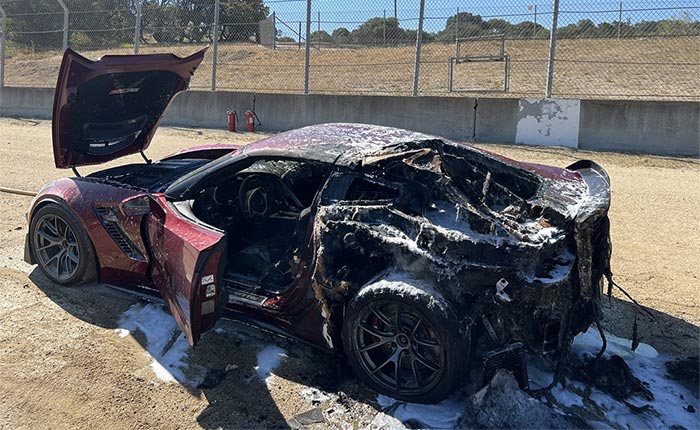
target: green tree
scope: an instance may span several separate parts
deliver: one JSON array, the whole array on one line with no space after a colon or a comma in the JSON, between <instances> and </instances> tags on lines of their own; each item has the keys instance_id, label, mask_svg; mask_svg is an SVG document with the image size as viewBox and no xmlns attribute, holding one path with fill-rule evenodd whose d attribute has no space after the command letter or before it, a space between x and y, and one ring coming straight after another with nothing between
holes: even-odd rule
<instances>
[{"instance_id":1,"label":"green tree","mask_svg":"<svg viewBox=\"0 0 700 430\"><path fill-rule=\"evenodd\" d=\"M183 37L179 28L177 2L170 0L147 0L142 6L142 18L141 33L140 37L143 42L148 42L150 38L146 36L151 36L157 43L167 44L181 41Z\"/></svg>"},{"instance_id":2,"label":"green tree","mask_svg":"<svg viewBox=\"0 0 700 430\"><path fill-rule=\"evenodd\" d=\"M333 41L332 40L332 38L330 34L323 30L318 30L320 31L315 31L311 33L310 37L310 41L313 42L322 42L324 43Z\"/></svg>"},{"instance_id":3,"label":"green tree","mask_svg":"<svg viewBox=\"0 0 700 430\"><path fill-rule=\"evenodd\" d=\"M390 18L376 17L368 20L362 24L356 29L351 32L351 35L353 43L369 45L383 45L386 36L386 44L395 44L404 43L410 40L404 29L400 28L398 20L392 17Z\"/></svg>"},{"instance_id":4,"label":"green tree","mask_svg":"<svg viewBox=\"0 0 700 430\"><path fill-rule=\"evenodd\" d=\"M71 0L68 4L72 11L82 13L69 13L68 29L69 45L81 47L109 47L133 40L133 31L135 20L135 13L132 0ZM33 1L5 2L4 9L11 18L7 21L11 40L18 44L32 47L36 49L58 49L62 47L63 39L63 10L55 0L31 0Z\"/></svg>"},{"instance_id":5,"label":"green tree","mask_svg":"<svg viewBox=\"0 0 700 430\"><path fill-rule=\"evenodd\" d=\"M491 19L485 22L485 27L486 31L490 33L497 34L511 34L512 30L513 24L509 23L509 22L502 19Z\"/></svg>"},{"instance_id":6,"label":"green tree","mask_svg":"<svg viewBox=\"0 0 700 430\"><path fill-rule=\"evenodd\" d=\"M97 48L115 46L124 43L132 43L134 38L134 29L136 14L133 1L127 0L74 0L66 2L69 8L82 13L69 13L69 38L71 46L76 46L78 39L82 40L81 45Z\"/></svg>"},{"instance_id":7,"label":"green tree","mask_svg":"<svg viewBox=\"0 0 700 430\"><path fill-rule=\"evenodd\" d=\"M223 0L221 6L222 15L220 21L222 26L221 39L227 41L247 41L252 37L257 37L258 29L258 23L268 17L270 14L269 8L264 4L263 0Z\"/></svg>"},{"instance_id":8,"label":"green tree","mask_svg":"<svg viewBox=\"0 0 700 430\"><path fill-rule=\"evenodd\" d=\"M352 40L350 31L347 28L341 27L336 29L332 33L332 38L334 43L339 44L349 44Z\"/></svg>"},{"instance_id":9,"label":"green tree","mask_svg":"<svg viewBox=\"0 0 700 430\"><path fill-rule=\"evenodd\" d=\"M456 37L463 38L489 34L487 23L482 20L481 16L472 14L467 12L460 12L447 19L445 29L437 34L436 40L442 42L454 42Z\"/></svg>"}]
</instances>

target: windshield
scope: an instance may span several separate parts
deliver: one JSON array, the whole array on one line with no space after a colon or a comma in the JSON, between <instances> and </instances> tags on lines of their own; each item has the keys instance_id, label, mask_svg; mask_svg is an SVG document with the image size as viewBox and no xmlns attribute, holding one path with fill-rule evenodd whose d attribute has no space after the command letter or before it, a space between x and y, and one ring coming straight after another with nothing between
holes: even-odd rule
<instances>
[{"instance_id":1,"label":"windshield","mask_svg":"<svg viewBox=\"0 0 700 430\"><path fill-rule=\"evenodd\" d=\"M217 171L222 167L232 164L247 158L247 155L240 149L224 155L198 168L176 180L164 191L167 198L175 200L181 199L187 195L190 190L204 178Z\"/></svg>"}]
</instances>

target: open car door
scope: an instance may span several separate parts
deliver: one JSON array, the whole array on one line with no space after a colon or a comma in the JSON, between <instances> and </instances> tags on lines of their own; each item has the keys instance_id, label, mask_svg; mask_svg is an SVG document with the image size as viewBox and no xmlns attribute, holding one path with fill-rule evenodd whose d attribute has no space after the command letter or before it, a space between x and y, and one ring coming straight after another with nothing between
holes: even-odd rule
<instances>
[{"instance_id":1,"label":"open car door","mask_svg":"<svg viewBox=\"0 0 700 430\"><path fill-rule=\"evenodd\" d=\"M150 257L148 275L169 307L171 312L192 346L196 345L202 333L213 328L217 320L221 317L228 299L222 282L226 256L227 239L224 233L195 223L181 216L172 204L166 201L165 196L153 196L144 194L122 202L121 207L122 215L129 217L143 216L142 226Z\"/></svg>"}]
</instances>

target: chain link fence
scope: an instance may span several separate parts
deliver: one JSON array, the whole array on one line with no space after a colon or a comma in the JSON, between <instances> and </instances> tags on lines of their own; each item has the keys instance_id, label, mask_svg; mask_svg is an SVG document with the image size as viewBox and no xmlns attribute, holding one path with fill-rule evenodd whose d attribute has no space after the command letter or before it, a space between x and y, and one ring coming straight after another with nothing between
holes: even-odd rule
<instances>
[{"instance_id":1,"label":"chain link fence","mask_svg":"<svg viewBox=\"0 0 700 430\"><path fill-rule=\"evenodd\" d=\"M2 48L0 52L0 85L53 87L63 50L69 47L92 59L111 54L171 52L184 57L206 45L212 45L191 84L192 88L264 92L417 95L468 95L631 99L700 100L700 5L694 0L601 0L582 3L572 0L510 0L506 3L484 0L468 2L459 0L360 0L341 2L325 0L0 0Z\"/></svg>"}]
</instances>

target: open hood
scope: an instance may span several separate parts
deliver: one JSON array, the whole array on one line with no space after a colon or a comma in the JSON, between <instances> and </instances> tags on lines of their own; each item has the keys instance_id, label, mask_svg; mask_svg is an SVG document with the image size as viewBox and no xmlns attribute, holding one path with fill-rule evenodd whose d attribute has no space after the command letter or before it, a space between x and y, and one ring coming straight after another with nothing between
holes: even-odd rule
<instances>
[{"instance_id":1,"label":"open hood","mask_svg":"<svg viewBox=\"0 0 700 430\"><path fill-rule=\"evenodd\" d=\"M52 129L53 147L56 168L61 168L102 163L143 150L147 148L168 105L177 93L187 88L191 77L204 58L206 48L188 57L181 58L171 54L137 55L107 55L96 61L91 61L69 49L65 52L60 69L54 100Z\"/></svg>"}]
</instances>

